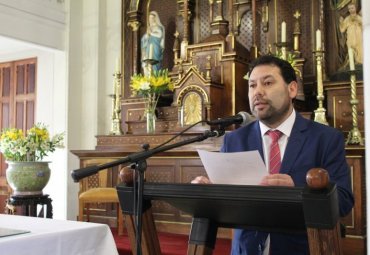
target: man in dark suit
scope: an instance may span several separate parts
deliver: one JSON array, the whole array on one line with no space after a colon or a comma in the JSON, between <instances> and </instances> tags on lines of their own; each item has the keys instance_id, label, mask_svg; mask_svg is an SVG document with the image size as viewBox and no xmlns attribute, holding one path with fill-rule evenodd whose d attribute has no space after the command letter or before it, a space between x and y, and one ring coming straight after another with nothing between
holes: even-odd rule
<instances>
[{"instance_id":1,"label":"man in dark suit","mask_svg":"<svg viewBox=\"0 0 370 255\"><path fill-rule=\"evenodd\" d=\"M328 171L331 182L337 183L340 216L346 216L352 208L354 202L350 184L350 178L349 169L345 159L344 141L342 133L335 129L303 118L299 113L294 110L293 101L297 94L297 84L295 71L288 62L272 56L262 56L253 63L249 72L249 90L248 94L251 111L258 120L225 135L221 152L234 152L258 150L265 163L268 170L267 174L261 181L261 185L278 186L304 186L306 182L306 174L310 169L319 167ZM254 230L236 229L234 233L231 255L260 255L264 254L277 255L298 255L309 254L307 234L268 233ZM191 183L211 183L206 177L199 176ZM274 131L279 132L279 137L275 145L269 133ZM269 158L277 152L274 146L279 148L277 154L279 161Z\"/></svg>"}]
</instances>

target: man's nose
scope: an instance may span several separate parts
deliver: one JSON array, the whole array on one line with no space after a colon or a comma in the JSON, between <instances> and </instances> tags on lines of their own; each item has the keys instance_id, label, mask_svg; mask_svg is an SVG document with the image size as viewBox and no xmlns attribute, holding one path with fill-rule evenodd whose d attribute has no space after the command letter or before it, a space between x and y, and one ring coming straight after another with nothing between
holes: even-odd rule
<instances>
[{"instance_id":1,"label":"man's nose","mask_svg":"<svg viewBox=\"0 0 370 255\"><path fill-rule=\"evenodd\" d=\"M262 84L259 82L258 81L254 89L254 94L257 95L262 95L264 90L263 91L263 87Z\"/></svg>"}]
</instances>

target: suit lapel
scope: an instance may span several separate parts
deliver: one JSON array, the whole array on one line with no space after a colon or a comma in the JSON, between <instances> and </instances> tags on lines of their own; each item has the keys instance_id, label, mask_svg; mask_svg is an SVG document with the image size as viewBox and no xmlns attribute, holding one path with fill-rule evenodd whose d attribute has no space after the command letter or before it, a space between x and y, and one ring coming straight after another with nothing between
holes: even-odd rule
<instances>
[{"instance_id":1,"label":"suit lapel","mask_svg":"<svg viewBox=\"0 0 370 255\"><path fill-rule=\"evenodd\" d=\"M303 132L307 129L308 121L303 118L298 112L296 115L296 119L292 129L291 135L288 142L284 155L284 157L282 161L281 169L281 173L287 174L288 173L292 170L294 163L296 160L299 154L302 152L303 146L307 138L306 132Z\"/></svg>"},{"instance_id":2,"label":"suit lapel","mask_svg":"<svg viewBox=\"0 0 370 255\"><path fill-rule=\"evenodd\" d=\"M264 157L262 141L260 128L259 123L257 120L253 125L252 129L251 130L252 132L248 139L248 150L258 150L260 154L263 161L264 161Z\"/></svg>"}]
</instances>

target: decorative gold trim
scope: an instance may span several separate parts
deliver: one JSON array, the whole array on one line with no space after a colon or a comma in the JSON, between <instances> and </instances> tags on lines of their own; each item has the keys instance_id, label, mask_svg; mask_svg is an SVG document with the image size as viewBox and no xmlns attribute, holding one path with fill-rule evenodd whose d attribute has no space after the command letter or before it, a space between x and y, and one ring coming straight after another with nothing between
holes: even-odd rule
<instances>
[{"instance_id":1,"label":"decorative gold trim","mask_svg":"<svg viewBox=\"0 0 370 255\"><path fill-rule=\"evenodd\" d=\"M351 211L351 224L352 225L348 226L345 227L353 229L355 228L355 224L354 220L355 222L354 207ZM353 164L350 168L351 184L351 189L353 192L354 188L354 182L353 177L354 173L354 169Z\"/></svg>"},{"instance_id":2,"label":"decorative gold trim","mask_svg":"<svg viewBox=\"0 0 370 255\"><path fill-rule=\"evenodd\" d=\"M121 105L132 105L141 104L145 102L143 101L139 101L135 102L127 102L129 103L125 102Z\"/></svg>"},{"instance_id":3,"label":"decorative gold trim","mask_svg":"<svg viewBox=\"0 0 370 255\"><path fill-rule=\"evenodd\" d=\"M146 25L148 28L149 24L149 14L150 10L149 12L150 8L151 0L148 0L146 8L147 8L146 13L147 14L146 19Z\"/></svg>"},{"instance_id":4,"label":"decorative gold trim","mask_svg":"<svg viewBox=\"0 0 370 255\"><path fill-rule=\"evenodd\" d=\"M274 0L274 9L275 25L275 42L278 42L278 19L277 17L279 16L277 12L277 0Z\"/></svg>"},{"instance_id":5,"label":"decorative gold trim","mask_svg":"<svg viewBox=\"0 0 370 255\"><path fill-rule=\"evenodd\" d=\"M129 20L128 25L133 31L138 31L139 28L141 24L139 21L130 21Z\"/></svg>"},{"instance_id":6,"label":"decorative gold trim","mask_svg":"<svg viewBox=\"0 0 370 255\"><path fill-rule=\"evenodd\" d=\"M355 151L360 150L365 151L365 146L359 146L353 145L355 146L349 146L349 147L347 146L345 147L346 151ZM360 158L358 159L363 158L365 157L361 156L358 156ZM349 157L351 156L346 156ZM353 157L355 157L354 155Z\"/></svg>"},{"instance_id":7,"label":"decorative gold trim","mask_svg":"<svg viewBox=\"0 0 370 255\"><path fill-rule=\"evenodd\" d=\"M139 7L140 0L131 0L130 5L130 11L138 11Z\"/></svg>"},{"instance_id":8,"label":"decorative gold trim","mask_svg":"<svg viewBox=\"0 0 370 255\"><path fill-rule=\"evenodd\" d=\"M176 224L183 225L187 225L189 226L193 223L185 222L169 221L157 220L154 222L159 223L174 224L178 225ZM185 216L188 214L182 214Z\"/></svg>"},{"instance_id":9,"label":"decorative gold trim","mask_svg":"<svg viewBox=\"0 0 370 255\"><path fill-rule=\"evenodd\" d=\"M235 79L236 67L234 61L232 64L232 79L231 83L232 87L232 113L233 115L236 114L236 110L235 108L236 102L235 104L236 100L236 94L235 96L236 92Z\"/></svg>"},{"instance_id":10,"label":"decorative gold trim","mask_svg":"<svg viewBox=\"0 0 370 255\"><path fill-rule=\"evenodd\" d=\"M350 235L346 235L346 238L360 239L364 239L367 237L365 235L361 236Z\"/></svg>"},{"instance_id":11,"label":"decorative gold trim","mask_svg":"<svg viewBox=\"0 0 370 255\"><path fill-rule=\"evenodd\" d=\"M357 98L356 77L356 71L352 70L354 71L350 71L351 91L351 97L350 101L352 112L352 128L348 134L347 141L346 139L346 144L351 144L351 145L355 144L364 145L364 142L360 131L358 127L358 118L357 105L359 104L359 100Z\"/></svg>"},{"instance_id":12,"label":"decorative gold trim","mask_svg":"<svg viewBox=\"0 0 370 255\"><path fill-rule=\"evenodd\" d=\"M124 27L125 27L124 23L126 18L126 14L124 10L123 2L122 1L121 12L121 47L120 58L121 64L120 62L121 71L120 69L121 75L121 99L125 97L124 90L125 92L124 86L124 82L125 68L123 59L125 59L124 56L125 42L124 37L125 39L125 31Z\"/></svg>"},{"instance_id":13,"label":"decorative gold trim","mask_svg":"<svg viewBox=\"0 0 370 255\"><path fill-rule=\"evenodd\" d=\"M199 93L203 98L205 103L209 103L209 98L205 90L200 87L196 85L189 85L180 91L176 100L177 105L180 107L183 105L181 104L184 96L189 92L191 91L195 91Z\"/></svg>"},{"instance_id":14,"label":"decorative gold trim","mask_svg":"<svg viewBox=\"0 0 370 255\"><path fill-rule=\"evenodd\" d=\"M333 126L334 128L338 127L336 125L336 101L337 99L335 95L331 98L333 98Z\"/></svg>"},{"instance_id":15,"label":"decorative gold trim","mask_svg":"<svg viewBox=\"0 0 370 255\"><path fill-rule=\"evenodd\" d=\"M323 105L323 102L325 97L323 91L324 91L323 86L323 59L324 51L320 48L313 52L316 59L316 67L317 73L316 71L317 81L317 93L318 107L314 112L314 121L318 122L325 125L329 125L326 119L326 110Z\"/></svg>"}]
</instances>

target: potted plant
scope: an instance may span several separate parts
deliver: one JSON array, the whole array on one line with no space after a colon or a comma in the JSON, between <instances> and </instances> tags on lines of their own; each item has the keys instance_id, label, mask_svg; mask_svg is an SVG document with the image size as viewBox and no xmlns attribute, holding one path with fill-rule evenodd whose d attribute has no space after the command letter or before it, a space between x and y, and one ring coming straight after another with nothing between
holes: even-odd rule
<instances>
[{"instance_id":1,"label":"potted plant","mask_svg":"<svg viewBox=\"0 0 370 255\"><path fill-rule=\"evenodd\" d=\"M6 128L1 131L0 142L0 150L4 157L8 166L6 172L6 176L8 183L13 190L13 194L22 196L29 195L42 195L42 190L48 182L50 177L50 169L47 161L42 161L44 157L57 148L63 147L63 143L64 133L57 134L50 138L49 132L44 124L40 123L37 123L24 134L21 129L13 128Z\"/></svg>"}]
</instances>

